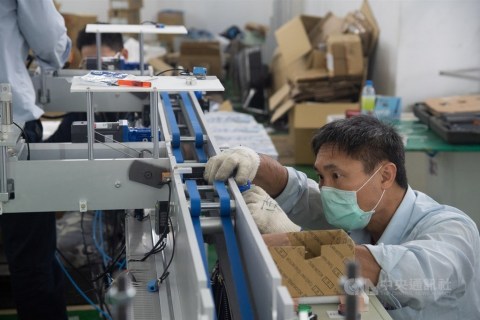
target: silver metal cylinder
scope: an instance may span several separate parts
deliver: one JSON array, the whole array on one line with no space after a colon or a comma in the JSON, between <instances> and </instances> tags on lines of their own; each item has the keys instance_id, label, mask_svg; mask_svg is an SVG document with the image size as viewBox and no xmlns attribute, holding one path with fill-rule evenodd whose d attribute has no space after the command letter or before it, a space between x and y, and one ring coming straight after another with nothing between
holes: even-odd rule
<instances>
[{"instance_id":1,"label":"silver metal cylinder","mask_svg":"<svg viewBox=\"0 0 480 320\"><path fill-rule=\"evenodd\" d=\"M102 46L101 39L101 34L97 29L96 36L96 46L97 64L97 68L98 70L102 70L102 66L101 47Z\"/></svg>"},{"instance_id":2,"label":"silver metal cylinder","mask_svg":"<svg viewBox=\"0 0 480 320\"><path fill-rule=\"evenodd\" d=\"M140 32L139 35L139 55L140 71L140 75L144 76L144 36L143 32Z\"/></svg>"},{"instance_id":3,"label":"silver metal cylinder","mask_svg":"<svg viewBox=\"0 0 480 320\"><path fill-rule=\"evenodd\" d=\"M0 149L0 194L4 194L8 193L7 184L7 171L8 151L8 147L4 146L1 146Z\"/></svg>"},{"instance_id":4,"label":"silver metal cylinder","mask_svg":"<svg viewBox=\"0 0 480 320\"><path fill-rule=\"evenodd\" d=\"M12 103L10 102L2 102L1 105L1 116L0 114L1 120L1 124L4 125L11 125L13 122Z\"/></svg>"},{"instance_id":5,"label":"silver metal cylinder","mask_svg":"<svg viewBox=\"0 0 480 320\"><path fill-rule=\"evenodd\" d=\"M158 92L156 88L154 88L154 89L150 94L150 124L152 137L153 149L153 158L158 160L159 156L159 148L158 125Z\"/></svg>"},{"instance_id":6,"label":"silver metal cylinder","mask_svg":"<svg viewBox=\"0 0 480 320\"><path fill-rule=\"evenodd\" d=\"M86 95L87 95L87 129L88 151L88 160L93 160L94 158L94 141L95 137L94 128L94 114L93 101L93 97L92 93L88 87Z\"/></svg>"},{"instance_id":7,"label":"silver metal cylinder","mask_svg":"<svg viewBox=\"0 0 480 320\"><path fill-rule=\"evenodd\" d=\"M223 225L220 217L200 217L200 221L202 232L204 235L211 234L218 234L223 232ZM234 221L232 218L232 223L234 223Z\"/></svg>"},{"instance_id":8,"label":"silver metal cylinder","mask_svg":"<svg viewBox=\"0 0 480 320\"><path fill-rule=\"evenodd\" d=\"M0 86L0 108L1 124L4 125L10 125L13 123L12 102L12 96L10 84L6 83L1 83Z\"/></svg>"}]
</instances>

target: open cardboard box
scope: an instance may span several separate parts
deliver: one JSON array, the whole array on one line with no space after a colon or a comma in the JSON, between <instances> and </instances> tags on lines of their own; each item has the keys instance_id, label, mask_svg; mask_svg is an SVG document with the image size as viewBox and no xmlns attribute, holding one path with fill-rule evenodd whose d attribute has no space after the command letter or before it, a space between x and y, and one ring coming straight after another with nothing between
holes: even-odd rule
<instances>
[{"instance_id":1,"label":"open cardboard box","mask_svg":"<svg viewBox=\"0 0 480 320\"><path fill-rule=\"evenodd\" d=\"M322 103L316 102L305 102L297 103L289 98L289 85L286 84L270 98L270 107L275 106L276 108L271 117L272 124L287 112L289 116L288 120L289 130L289 138L293 151L294 164L304 164L313 165L315 158L310 146L310 142L315 132L322 126L327 123L327 116L334 114L343 114L348 110L359 110L359 103L341 102Z\"/></svg>"},{"instance_id":2,"label":"open cardboard box","mask_svg":"<svg viewBox=\"0 0 480 320\"><path fill-rule=\"evenodd\" d=\"M307 231L288 233L288 237L292 246L270 246L269 250L282 276L282 284L286 286L290 294L293 298L302 297L323 296L340 295L344 293L339 284L341 278L346 272L346 263L354 259L355 255L354 242L344 230L322 230L318 231Z\"/></svg>"},{"instance_id":3,"label":"open cardboard box","mask_svg":"<svg viewBox=\"0 0 480 320\"><path fill-rule=\"evenodd\" d=\"M204 41L184 40L180 46L180 54L178 64L191 71L194 66L198 66L207 68L207 75L214 75L221 79L223 78L223 73L222 58L220 44L218 41Z\"/></svg>"},{"instance_id":4,"label":"open cardboard box","mask_svg":"<svg viewBox=\"0 0 480 320\"><path fill-rule=\"evenodd\" d=\"M336 40L328 37L343 37L348 34L344 49L335 51L341 55L330 57L331 68L335 67L332 63L336 60L338 66L344 70L331 70L332 76L339 74L359 74L358 68L362 67L366 70L366 64L362 58L362 51L364 58L370 57L376 45L379 35L379 28L368 2L365 0L359 10L343 18L337 17L330 12L323 17L304 15L296 16L275 31L275 35L278 45L278 49L273 59L271 67L274 80L273 91L277 90L288 80L280 78L274 74L279 73L290 80L292 75L298 77L297 73L310 69L321 69L325 64L325 59L327 52L326 44ZM332 49L329 54L333 54Z\"/></svg>"},{"instance_id":5,"label":"open cardboard box","mask_svg":"<svg viewBox=\"0 0 480 320\"><path fill-rule=\"evenodd\" d=\"M310 148L310 142L314 132L326 123L328 115L343 113L347 110L359 110L359 103L351 103L358 100L363 81L366 77L370 57L375 47L379 34L379 28L367 0L365 0L359 10L349 14L344 19L329 13L322 17L302 15L295 17L279 28L275 33L278 44L271 66L273 78L273 93L269 100L270 122L274 123L287 114L290 140L293 150L295 164L313 164L314 156ZM316 102L305 102L310 99Z\"/></svg>"}]
</instances>

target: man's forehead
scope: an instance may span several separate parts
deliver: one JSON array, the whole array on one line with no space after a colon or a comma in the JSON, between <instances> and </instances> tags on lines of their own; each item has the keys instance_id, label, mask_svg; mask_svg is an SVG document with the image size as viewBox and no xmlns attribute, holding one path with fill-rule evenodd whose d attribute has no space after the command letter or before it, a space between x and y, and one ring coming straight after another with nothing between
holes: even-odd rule
<instances>
[{"instance_id":1,"label":"man's forehead","mask_svg":"<svg viewBox=\"0 0 480 320\"><path fill-rule=\"evenodd\" d=\"M352 157L343 150L339 150L336 146L332 145L325 145L320 148L317 154L316 158L315 167L318 169L326 169L324 170L333 169L337 169L348 170L349 168L356 169L359 167L363 168L362 162Z\"/></svg>"}]
</instances>

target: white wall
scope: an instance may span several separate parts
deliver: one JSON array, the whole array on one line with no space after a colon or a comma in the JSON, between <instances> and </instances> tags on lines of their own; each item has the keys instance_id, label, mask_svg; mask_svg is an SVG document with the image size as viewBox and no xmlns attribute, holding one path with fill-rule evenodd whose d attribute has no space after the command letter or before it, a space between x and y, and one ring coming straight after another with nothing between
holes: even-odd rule
<instances>
[{"instance_id":1,"label":"white wall","mask_svg":"<svg viewBox=\"0 0 480 320\"><path fill-rule=\"evenodd\" d=\"M404 107L429 97L480 92L480 81L466 80L439 75L439 71L475 67L480 69L480 0L370 0L370 4L381 30L380 37L372 68L373 72L372 76L378 93L402 97ZM329 10L338 16L342 16L361 7L362 0L298 0L294 2L287 0L176 0L168 1L144 0L144 7L141 11L142 20L155 20L158 11L165 9L179 9L185 12L186 26L207 29L216 35L234 24L242 28L247 21L269 25L278 19L279 12L283 13L281 21L297 13L294 6L308 14L324 16ZM98 14L99 20L108 21L109 0L57 0L61 5L61 11L73 13ZM271 38L267 41L266 60L270 59L275 43Z\"/></svg>"},{"instance_id":2,"label":"white wall","mask_svg":"<svg viewBox=\"0 0 480 320\"><path fill-rule=\"evenodd\" d=\"M398 37L398 56L397 60L395 94L403 97L406 102L420 101L426 97L465 94L480 91L480 79L476 81L463 80L439 75L439 71L446 70L480 67L480 1L464 0L443 0L441 1L402 1L400 7L400 25Z\"/></svg>"},{"instance_id":3,"label":"white wall","mask_svg":"<svg viewBox=\"0 0 480 320\"><path fill-rule=\"evenodd\" d=\"M369 0L370 5L380 27L380 37L374 61L372 77L378 93L402 97L404 108L408 110L410 105L430 97L480 92L480 81L465 80L439 75L439 71L469 68L480 68L480 0ZM331 0L325 1L305 0L305 12L322 15L329 11L339 16L343 16L348 12L361 7L362 0Z\"/></svg>"}]
</instances>

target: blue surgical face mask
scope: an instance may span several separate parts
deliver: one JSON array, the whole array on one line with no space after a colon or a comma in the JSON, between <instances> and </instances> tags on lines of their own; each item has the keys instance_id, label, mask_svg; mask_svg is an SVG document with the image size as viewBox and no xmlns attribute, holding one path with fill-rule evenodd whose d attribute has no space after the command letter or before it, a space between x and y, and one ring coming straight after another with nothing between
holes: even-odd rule
<instances>
[{"instance_id":1,"label":"blue surgical face mask","mask_svg":"<svg viewBox=\"0 0 480 320\"><path fill-rule=\"evenodd\" d=\"M343 229L347 231L361 229L365 228L368 224L376 208L382 199L385 192L383 189L382 195L372 210L365 212L359 206L357 200L357 192L361 190L379 171L383 167L379 167L372 175L357 191L347 191L325 186L321 187L321 196L324 214L328 222L333 226Z\"/></svg>"}]
</instances>

